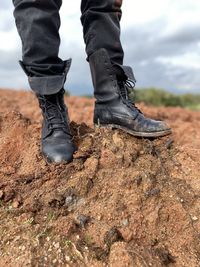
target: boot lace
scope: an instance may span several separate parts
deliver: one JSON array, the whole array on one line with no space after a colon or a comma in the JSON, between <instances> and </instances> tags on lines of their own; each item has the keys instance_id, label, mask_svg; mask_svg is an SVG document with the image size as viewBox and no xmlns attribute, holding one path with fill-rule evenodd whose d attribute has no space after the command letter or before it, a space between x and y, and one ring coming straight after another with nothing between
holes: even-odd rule
<instances>
[{"instance_id":1,"label":"boot lace","mask_svg":"<svg viewBox=\"0 0 200 267\"><path fill-rule=\"evenodd\" d=\"M136 80L126 79L128 80L124 80L118 81L118 82L120 89L120 94L122 98L124 103L130 108L139 111L139 113L143 113L142 112L135 104L131 98L130 100L130 94L133 94L135 99L135 88Z\"/></svg>"},{"instance_id":2,"label":"boot lace","mask_svg":"<svg viewBox=\"0 0 200 267\"><path fill-rule=\"evenodd\" d=\"M51 130L56 129L66 129L67 125L68 127L68 122L66 118L66 114L65 113L66 111L63 105L65 104L61 103L61 96L57 94L58 95L54 95L54 97L46 96L40 96L38 97L40 106L43 111L44 116L48 124L48 128Z\"/></svg>"}]
</instances>

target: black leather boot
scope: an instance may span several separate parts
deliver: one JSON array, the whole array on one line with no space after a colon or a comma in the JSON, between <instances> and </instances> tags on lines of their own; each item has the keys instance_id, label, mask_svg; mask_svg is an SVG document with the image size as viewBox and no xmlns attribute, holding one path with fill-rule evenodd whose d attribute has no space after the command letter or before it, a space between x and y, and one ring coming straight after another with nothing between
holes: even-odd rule
<instances>
[{"instance_id":1,"label":"black leather boot","mask_svg":"<svg viewBox=\"0 0 200 267\"><path fill-rule=\"evenodd\" d=\"M171 133L171 130L165 122L153 120L145 117L142 113L129 98L128 93L128 89L130 86L130 80L135 84L135 79L131 68L120 65L112 65L106 49L100 49L89 57L89 60L92 77L94 88L94 93L96 100L94 114L94 124L100 127L118 128L132 135L140 137L158 137L167 135Z\"/></svg>"},{"instance_id":2,"label":"black leather boot","mask_svg":"<svg viewBox=\"0 0 200 267\"><path fill-rule=\"evenodd\" d=\"M68 114L67 109L64 103L64 89L61 89L58 93L50 95L37 95L38 101L39 101L39 105L42 110L43 120L42 132L41 149L43 154L49 163L50 162L61 163L65 163L70 162L73 158L73 153L75 152L76 148L72 141L72 136L70 131Z\"/></svg>"}]
</instances>

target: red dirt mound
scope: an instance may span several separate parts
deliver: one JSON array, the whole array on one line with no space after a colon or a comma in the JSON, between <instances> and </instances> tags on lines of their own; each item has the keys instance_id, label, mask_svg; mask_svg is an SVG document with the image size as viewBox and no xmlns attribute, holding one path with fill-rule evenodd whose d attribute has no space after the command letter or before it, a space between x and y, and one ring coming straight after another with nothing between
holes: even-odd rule
<instances>
[{"instance_id":1,"label":"red dirt mound","mask_svg":"<svg viewBox=\"0 0 200 267\"><path fill-rule=\"evenodd\" d=\"M199 163L200 153L200 113L177 108L152 108L141 106L146 114L152 117L166 120L173 127L174 135L156 140L138 139L117 130L92 129L92 120L93 100L75 97L66 98L70 112L72 130L78 149L73 162L67 165L48 165L40 154L40 124L41 116L34 96L30 93L1 90L0 119L0 216L1 220L0 237L0 266L111 266L115 267L134 266L187 266L196 267L200 265L200 202L199 198L200 186L200 167Z\"/></svg>"}]
</instances>

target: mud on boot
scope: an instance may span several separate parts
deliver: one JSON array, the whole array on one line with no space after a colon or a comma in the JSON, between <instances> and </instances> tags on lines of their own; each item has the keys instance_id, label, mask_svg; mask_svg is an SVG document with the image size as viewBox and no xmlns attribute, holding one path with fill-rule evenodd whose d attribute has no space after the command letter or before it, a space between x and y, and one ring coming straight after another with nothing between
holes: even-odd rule
<instances>
[{"instance_id":1,"label":"mud on boot","mask_svg":"<svg viewBox=\"0 0 200 267\"><path fill-rule=\"evenodd\" d=\"M39 100L39 105L42 110L43 119L41 147L42 153L44 155L48 162L63 163L67 163L72 161L74 152L75 152L76 148L72 140L72 136L70 130L68 113L67 108L64 103L64 89L61 89L58 93L50 95L41 95L37 94L38 102Z\"/></svg>"},{"instance_id":2,"label":"mud on boot","mask_svg":"<svg viewBox=\"0 0 200 267\"><path fill-rule=\"evenodd\" d=\"M118 128L134 136L143 137L159 137L171 134L171 130L165 122L153 120L144 116L144 115L129 98L129 88L134 88L135 80L131 67L119 65L113 65L110 60L107 51L104 49L100 49L89 57L89 60L93 83L94 89L94 95L96 99L94 114L94 125L100 127Z\"/></svg>"}]
</instances>

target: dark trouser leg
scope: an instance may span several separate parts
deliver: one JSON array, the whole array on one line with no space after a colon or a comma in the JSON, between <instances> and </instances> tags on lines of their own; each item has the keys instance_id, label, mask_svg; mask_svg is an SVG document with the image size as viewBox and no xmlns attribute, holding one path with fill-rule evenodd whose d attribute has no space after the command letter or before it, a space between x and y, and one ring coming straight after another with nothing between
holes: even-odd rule
<instances>
[{"instance_id":1,"label":"dark trouser leg","mask_svg":"<svg viewBox=\"0 0 200 267\"><path fill-rule=\"evenodd\" d=\"M66 77L66 75L69 69L71 61L62 61L58 56L60 41L59 32L60 23L59 10L63 0L13 0L15 8L14 13L17 28L22 41L22 53L23 51L21 66L29 77L30 86L36 93L43 94L53 94L58 92L63 87Z\"/></svg>"},{"instance_id":2,"label":"dark trouser leg","mask_svg":"<svg viewBox=\"0 0 200 267\"><path fill-rule=\"evenodd\" d=\"M102 48L106 49L112 62L122 65L123 63L123 51L122 46L120 40L120 28L121 10L122 0L82 0L81 7L82 17L81 15L81 20L83 27L84 38L86 45L86 50L88 57L96 51Z\"/></svg>"}]
</instances>

